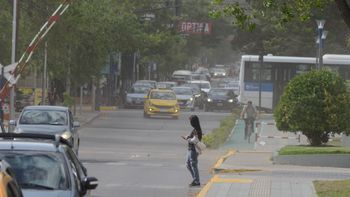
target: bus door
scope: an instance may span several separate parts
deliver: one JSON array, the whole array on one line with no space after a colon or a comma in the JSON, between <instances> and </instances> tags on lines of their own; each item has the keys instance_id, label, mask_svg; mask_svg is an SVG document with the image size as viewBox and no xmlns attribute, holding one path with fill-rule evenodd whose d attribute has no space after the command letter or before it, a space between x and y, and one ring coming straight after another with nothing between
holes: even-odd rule
<instances>
[{"instance_id":1,"label":"bus door","mask_svg":"<svg viewBox=\"0 0 350 197\"><path fill-rule=\"evenodd\" d=\"M277 64L273 66L273 71L274 75L273 80L273 104L272 108L275 109L283 93L285 87L293 76L295 75L295 68L291 65L276 63Z\"/></svg>"}]
</instances>

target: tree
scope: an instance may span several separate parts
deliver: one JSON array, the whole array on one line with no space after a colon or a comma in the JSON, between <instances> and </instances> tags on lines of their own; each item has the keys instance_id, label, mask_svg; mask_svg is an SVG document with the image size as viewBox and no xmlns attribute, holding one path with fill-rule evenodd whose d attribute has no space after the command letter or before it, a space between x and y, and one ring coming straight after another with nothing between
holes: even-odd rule
<instances>
[{"instance_id":1,"label":"tree","mask_svg":"<svg viewBox=\"0 0 350 197\"><path fill-rule=\"evenodd\" d=\"M306 21L310 19L314 14L315 10L321 11L334 0L270 0L257 0L241 1L242 3L234 2L236 3L229 3L224 0L212 0L213 9L210 13L211 16L215 18L222 17L233 16L233 24L238 26L243 29L250 30L255 29L257 23L256 18L261 17L266 17L266 12L273 10L276 14L274 18L278 24L284 24L289 22L295 19L302 21Z\"/></svg>"},{"instance_id":2,"label":"tree","mask_svg":"<svg viewBox=\"0 0 350 197\"><path fill-rule=\"evenodd\" d=\"M301 131L309 140L311 145L316 146L327 142L329 134L334 133L338 134L344 132L349 134L350 130L350 96L348 91L347 93L345 82L339 75L325 69L323 70L314 70L300 75L293 78L287 86L274 113L276 124L278 130L294 132Z\"/></svg>"}]
</instances>

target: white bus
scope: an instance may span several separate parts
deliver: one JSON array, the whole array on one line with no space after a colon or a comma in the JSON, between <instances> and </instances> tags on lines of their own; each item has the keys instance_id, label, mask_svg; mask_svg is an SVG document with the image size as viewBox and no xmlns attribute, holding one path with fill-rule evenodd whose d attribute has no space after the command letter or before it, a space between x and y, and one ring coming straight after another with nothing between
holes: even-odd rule
<instances>
[{"instance_id":1,"label":"white bus","mask_svg":"<svg viewBox=\"0 0 350 197\"><path fill-rule=\"evenodd\" d=\"M291 79L298 74L309 71L316 68L316 57L300 57L267 55L263 57L263 65L261 71L261 107L269 111L273 110L279 101L281 95L282 95L284 88ZM260 63L258 55L243 55L241 60L240 73L240 97L239 95L240 102L245 103L250 100L257 106L259 105L259 85ZM350 78L350 55L339 55L327 54L323 56L323 63L324 67L337 71L344 79L349 80Z\"/></svg>"}]
</instances>

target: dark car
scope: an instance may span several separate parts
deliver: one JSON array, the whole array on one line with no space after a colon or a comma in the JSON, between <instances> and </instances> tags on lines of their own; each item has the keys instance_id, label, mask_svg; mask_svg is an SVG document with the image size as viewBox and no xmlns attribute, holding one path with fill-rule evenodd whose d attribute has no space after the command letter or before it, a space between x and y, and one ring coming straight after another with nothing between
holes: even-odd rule
<instances>
[{"instance_id":1,"label":"dark car","mask_svg":"<svg viewBox=\"0 0 350 197\"><path fill-rule=\"evenodd\" d=\"M17 121L13 120L10 121L10 125L15 126L14 133L33 133L50 134L54 135L57 134L64 138L73 144L74 150L77 154L78 153L80 141L79 133L77 128L80 126L79 122L74 121L72 112L70 111L68 107L58 106L26 106L22 111Z\"/></svg>"},{"instance_id":2,"label":"dark car","mask_svg":"<svg viewBox=\"0 0 350 197\"><path fill-rule=\"evenodd\" d=\"M22 191L21 190L16 180L14 172L9 164L4 160L0 160L0 197L23 197Z\"/></svg>"},{"instance_id":3,"label":"dark car","mask_svg":"<svg viewBox=\"0 0 350 197\"><path fill-rule=\"evenodd\" d=\"M65 197L88 196L91 190L96 188L98 184L96 177L88 177L86 169L78 159L72 148L71 144L68 141L57 135L33 134L24 133L20 134L14 133L0 133L0 157L1 160L6 160L10 165L13 170L17 181L25 197L43 197L54 196Z\"/></svg>"},{"instance_id":4,"label":"dark car","mask_svg":"<svg viewBox=\"0 0 350 197\"><path fill-rule=\"evenodd\" d=\"M232 110L237 104L238 103L237 96L232 89L216 88L212 88L209 92L206 98L204 108L205 111L212 111L216 109L224 110L224 109L228 110Z\"/></svg>"}]
</instances>

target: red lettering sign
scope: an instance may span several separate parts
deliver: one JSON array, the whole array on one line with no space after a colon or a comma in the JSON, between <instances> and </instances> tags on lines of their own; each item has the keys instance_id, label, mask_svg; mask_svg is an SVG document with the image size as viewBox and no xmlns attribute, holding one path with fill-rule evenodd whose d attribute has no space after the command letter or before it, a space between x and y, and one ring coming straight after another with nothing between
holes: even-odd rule
<instances>
[{"instance_id":1,"label":"red lettering sign","mask_svg":"<svg viewBox=\"0 0 350 197\"><path fill-rule=\"evenodd\" d=\"M193 34L211 34L212 28L212 23L208 22L198 22L182 21L178 23L178 31L182 33Z\"/></svg>"}]
</instances>

